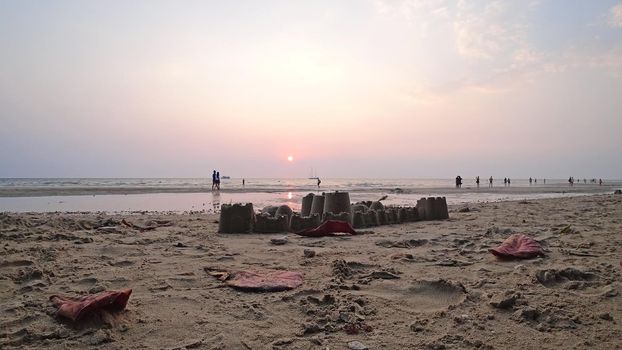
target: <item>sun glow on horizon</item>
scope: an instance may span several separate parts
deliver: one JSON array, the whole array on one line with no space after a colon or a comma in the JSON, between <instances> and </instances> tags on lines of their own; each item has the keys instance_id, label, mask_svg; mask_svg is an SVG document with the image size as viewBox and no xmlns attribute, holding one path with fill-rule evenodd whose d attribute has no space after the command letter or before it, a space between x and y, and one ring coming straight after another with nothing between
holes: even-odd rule
<instances>
[{"instance_id":1,"label":"sun glow on horizon","mask_svg":"<svg viewBox=\"0 0 622 350\"><path fill-rule=\"evenodd\" d=\"M289 155L287 158L287 159L289 162L293 162L294 158L292 155Z\"/></svg>"}]
</instances>

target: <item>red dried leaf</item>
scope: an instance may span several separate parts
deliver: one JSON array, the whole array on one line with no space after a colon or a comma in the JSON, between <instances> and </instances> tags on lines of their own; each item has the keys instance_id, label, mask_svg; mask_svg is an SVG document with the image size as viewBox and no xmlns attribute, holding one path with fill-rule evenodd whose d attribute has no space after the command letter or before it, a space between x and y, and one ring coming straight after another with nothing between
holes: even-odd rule
<instances>
[{"instance_id":1,"label":"red dried leaf","mask_svg":"<svg viewBox=\"0 0 622 350\"><path fill-rule=\"evenodd\" d=\"M532 238L522 234L513 234L502 242L500 246L489 250L491 253L500 258L510 259L513 258L526 259L545 255L539 243Z\"/></svg>"},{"instance_id":2,"label":"red dried leaf","mask_svg":"<svg viewBox=\"0 0 622 350\"><path fill-rule=\"evenodd\" d=\"M108 291L95 295L89 295L82 297L70 297L54 295L49 298L57 308L57 314L75 321L80 319L90 313L101 310L111 311L114 312L123 310L126 306L133 289L125 289L120 291Z\"/></svg>"},{"instance_id":3,"label":"red dried leaf","mask_svg":"<svg viewBox=\"0 0 622 350\"><path fill-rule=\"evenodd\" d=\"M335 236L352 235L356 235L356 232L349 223L345 221L333 220L327 220L319 226L312 229L307 229L296 233L299 235L310 237Z\"/></svg>"}]
</instances>

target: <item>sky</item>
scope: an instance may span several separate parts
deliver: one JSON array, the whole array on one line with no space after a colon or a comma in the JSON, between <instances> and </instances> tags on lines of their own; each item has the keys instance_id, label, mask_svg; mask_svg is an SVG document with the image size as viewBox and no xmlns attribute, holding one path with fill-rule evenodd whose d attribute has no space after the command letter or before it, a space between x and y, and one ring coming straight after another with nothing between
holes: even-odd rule
<instances>
[{"instance_id":1,"label":"sky","mask_svg":"<svg viewBox=\"0 0 622 350\"><path fill-rule=\"evenodd\" d=\"M0 0L0 177L209 177L214 168L231 177L308 177L312 169L321 177L382 177L389 178L473 176L565 178L569 177L622 179L622 1L559 0L521 1L370 0L258 1L60 1Z\"/></svg>"}]
</instances>

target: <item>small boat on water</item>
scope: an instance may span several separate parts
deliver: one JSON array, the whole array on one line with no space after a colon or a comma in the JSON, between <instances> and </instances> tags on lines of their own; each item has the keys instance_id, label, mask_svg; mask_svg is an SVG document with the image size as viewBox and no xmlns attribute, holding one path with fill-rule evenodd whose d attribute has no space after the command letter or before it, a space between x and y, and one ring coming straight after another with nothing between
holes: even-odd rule
<instances>
[{"instance_id":1,"label":"small boat on water","mask_svg":"<svg viewBox=\"0 0 622 350\"><path fill-rule=\"evenodd\" d=\"M221 179L230 179L230 176L221 176Z\"/></svg>"},{"instance_id":2,"label":"small boat on water","mask_svg":"<svg viewBox=\"0 0 622 350\"><path fill-rule=\"evenodd\" d=\"M318 180L319 178L316 173L315 174L313 168L311 168L310 173L310 177L309 175L308 179Z\"/></svg>"}]
</instances>

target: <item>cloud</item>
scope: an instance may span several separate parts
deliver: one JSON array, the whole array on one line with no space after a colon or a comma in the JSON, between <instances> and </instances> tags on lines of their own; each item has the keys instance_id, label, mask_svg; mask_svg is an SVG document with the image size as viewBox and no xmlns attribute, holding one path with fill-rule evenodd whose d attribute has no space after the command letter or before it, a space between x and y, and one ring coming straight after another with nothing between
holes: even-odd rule
<instances>
[{"instance_id":1,"label":"cloud","mask_svg":"<svg viewBox=\"0 0 622 350\"><path fill-rule=\"evenodd\" d=\"M570 49L565 52L555 59L550 61L543 65L543 72L550 73L565 73L574 69L587 69L600 70L608 73L611 77L618 78L622 78L622 48L615 47L601 52L587 52L574 49Z\"/></svg>"},{"instance_id":2,"label":"cloud","mask_svg":"<svg viewBox=\"0 0 622 350\"><path fill-rule=\"evenodd\" d=\"M376 0L374 4L378 12L382 15L404 18L409 21L416 21L430 19L430 15L439 18L446 18L448 15L448 6L445 0Z\"/></svg>"},{"instance_id":3,"label":"cloud","mask_svg":"<svg viewBox=\"0 0 622 350\"><path fill-rule=\"evenodd\" d=\"M618 28L622 28L622 3L619 3L611 8L609 11L609 18L608 23L611 27Z\"/></svg>"},{"instance_id":4,"label":"cloud","mask_svg":"<svg viewBox=\"0 0 622 350\"><path fill-rule=\"evenodd\" d=\"M480 60L489 62L478 62L479 65L485 65L488 70L508 71L514 69L522 69L525 65L534 64L541 60L543 55L535 50L528 40L528 32L531 26L527 19L531 13L537 10L539 1L532 1L527 3L499 0L490 2L476 1L462 1L458 3L456 12L453 22L454 34L456 51L462 56L475 61Z\"/></svg>"},{"instance_id":5,"label":"cloud","mask_svg":"<svg viewBox=\"0 0 622 350\"><path fill-rule=\"evenodd\" d=\"M409 22L410 31L406 36L422 36L421 28L429 28L428 37L434 44L425 46L419 42L420 47L426 47L428 57L437 57L446 64L444 72L428 69L399 90L400 98L418 103L438 103L450 95L467 91L486 94L507 92L523 84L538 81L545 74L557 74L579 69L599 70L615 78L622 76L622 49L620 45L602 42L598 45L586 46L579 41L566 43L565 47L544 47L534 39L535 31L543 25L550 24L534 22L535 13L542 10L540 0L525 2L506 0L485 1L481 0L461 0L453 3L440 0L376 0L378 14ZM612 19L610 24L622 27L622 3L610 9ZM413 66L422 65L418 60ZM577 28L585 24L577 23Z\"/></svg>"}]
</instances>

